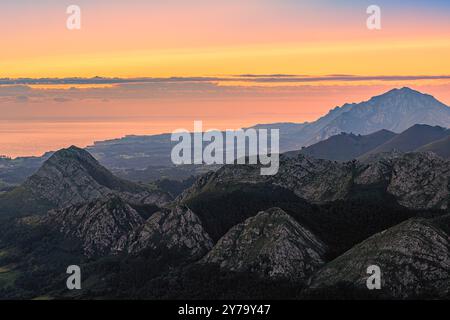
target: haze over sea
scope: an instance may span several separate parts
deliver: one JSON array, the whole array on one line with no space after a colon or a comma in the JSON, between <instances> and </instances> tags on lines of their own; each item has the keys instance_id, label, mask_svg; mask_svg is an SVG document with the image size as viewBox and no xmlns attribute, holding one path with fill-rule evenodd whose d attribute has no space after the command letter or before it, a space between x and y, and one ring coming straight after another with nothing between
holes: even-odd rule
<instances>
[{"instance_id":1,"label":"haze over sea","mask_svg":"<svg viewBox=\"0 0 450 320\"><path fill-rule=\"evenodd\" d=\"M261 123L313 121L327 113L331 109L344 103L359 102L387 91L392 88L411 84L407 82L384 85L328 85L288 87L238 87L225 89L234 92L225 94L219 90L207 91L200 87L197 92L182 93L166 88L167 98L129 98L130 94L141 95L143 90L147 96L150 92L146 86L131 93L121 91L120 95L112 97L118 88L99 93L97 89L86 89L74 92L68 92L74 90L30 90L28 98L22 99L13 91L2 105L2 114L0 118L0 154L12 157L25 156L39 156L48 151L53 151L72 145L83 147L90 145L95 141L118 138L128 135L148 135L162 133L168 133L181 128L192 130L193 120L203 120L205 129L235 129ZM414 89L431 94L444 103L450 105L450 84L431 85L412 83ZM97 90L93 98L90 91ZM3 94L8 91L4 89Z\"/></svg>"}]
</instances>

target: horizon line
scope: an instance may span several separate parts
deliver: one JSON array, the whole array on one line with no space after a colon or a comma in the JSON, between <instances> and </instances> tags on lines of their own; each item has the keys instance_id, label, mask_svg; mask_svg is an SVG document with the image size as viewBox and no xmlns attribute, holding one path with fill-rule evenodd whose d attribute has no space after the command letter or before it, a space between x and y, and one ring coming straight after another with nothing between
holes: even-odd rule
<instances>
[{"instance_id":1,"label":"horizon line","mask_svg":"<svg viewBox=\"0 0 450 320\"><path fill-rule=\"evenodd\" d=\"M358 81L393 81L436 80L450 80L450 75L377 75L371 76L344 74L316 75L273 74L242 74L240 75L210 76L197 76L193 77L187 76L157 77L105 77L101 76L87 77L44 77L40 78L26 77L11 78L9 77L0 78L0 85L62 85L109 84L142 83L187 82L232 82L277 83L299 83L329 81L357 82Z\"/></svg>"}]
</instances>

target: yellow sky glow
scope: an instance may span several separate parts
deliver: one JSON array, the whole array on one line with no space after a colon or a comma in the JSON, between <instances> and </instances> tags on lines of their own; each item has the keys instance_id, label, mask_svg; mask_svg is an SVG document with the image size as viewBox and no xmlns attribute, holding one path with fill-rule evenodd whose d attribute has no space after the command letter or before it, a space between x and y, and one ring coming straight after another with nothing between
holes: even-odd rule
<instances>
[{"instance_id":1,"label":"yellow sky glow","mask_svg":"<svg viewBox=\"0 0 450 320\"><path fill-rule=\"evenodd\" d=\"M383 75L435 75L450 74L450 39L429 39L425 41L373 41L342 43L325 43L262 45L171 50L155 50L116 52L107 52L77 55L61 55L12 60L1 63L3 74L13 78L18 77L70 77L75 75L81 77L103 76L110 77L143 77L148 76L159 77L182 76L227 75L246 73L263 74L278 73L315 75L334 74Z\"/></svg>"}]
</instances>

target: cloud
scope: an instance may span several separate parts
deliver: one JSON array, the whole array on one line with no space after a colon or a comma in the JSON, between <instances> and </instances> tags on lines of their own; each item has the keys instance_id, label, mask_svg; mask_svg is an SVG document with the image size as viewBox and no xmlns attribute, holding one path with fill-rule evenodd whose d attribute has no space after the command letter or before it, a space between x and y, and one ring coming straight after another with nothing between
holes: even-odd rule
<instances>
[{"instance_id":1,"label":"cloud","mask_svg":"<svg viewBox=\"0 0 450 320\"><path fill-rule=\"evenodd\" d=\"M256 74L242 74L240 75L236 75L236 77L247 78L262 78L275 77L279 78L290 77L299 77L300 75L281 74L260 75Z\"/></svg>"},{"instance_id":2,"label":"cloud","mask_svg":"<svg viewBox=\"0 0 450 320\"><path fill-rule=\"evenodd\" d=\"M217 77L175 77L157 78L153 77L131 78L107 78L103 77L83 78L20 78L16 79L6 78L0 79L0 88L5 85L12 85L17 88L29 88L30 85L83 85L108 85L115 84L124 86L129 85L144 84L155 83L159 84L188 83L210 83L240 81L244 82L265 83L297 83L332 81L352 81L403 81L426 80L450 80L450 75L396 75L388 76L384 75L372 76L367 76L344 74L334 74L321 76L303 75L279 74L242 74L238 75Z\"/></svg>"},{"instance_id":3,"label":"cloud","mask_svg":"<svg viewBox=\"0 0 450 320\"><path fill-rule=\"evenodd\" d=\"M428 80L450 80L450 75L426 76L370 76L344 75L331 75L329 76L322 76L316 77L312 76L300 77L263 77L250 80L254 82L277 83L302 83L313 82L336 81L348 82L363 81L405 81Z\"/></svg>"},{"instance_id":4,"label":"cloud","mask_svg":"<svg viewBox=\"0 0 450 320\"><path fill-rule=\"evenodd\" d=\"M20 96L16 96L16 98L15 98L17 102L28 102L29 100L30 99L26 96L22 95Z\"/></svg>"},{"instance_id":5,"label":"cloud","mask_svg":"<svg viewBox=\"0 0 450 320\"><path fill-rule=\"evenodd\" d=\"M282 99L302 96L309 98L323 95L323 88L329 92L342 90L343 86L351 87L354 92L357 86L373 85L371 81L378 81L378 85L387 87L420 85L414 81L427 80L427 84L450 84L450 75L444 75L370 76L364 76L345 74L335 74L320 76L280 74L243 74L232 76L210 77L129 78L105 78L101 77L87 78L42 78L0 79L0 108L2 102L45 103L49 104L68 103L74 103L81 100L95 100L99 102L105 102L129 100L178 101L227 101L235 99ZM428 80L437 81L432 83Z\"/></svg>"},{"instance_id":6,"label":"cloud","mask_svg":"<svg viewBox=\"0 0 450 320\"><path fill-rule=\"evenodd\" d=\"M32 91L32 88L28 87L30 86L22 85L5 85L1 86L0 84L0 96L13 96L27 94Z\"/></svg>"},{"instance_id":7,"label":"cloud","mask_svg":"<svg viewBox=\"0 0 450 320\"><path fill-rule=\"evenodd\" d=\"M201 82L222 81L226 81L228 78L216 77L178 77L156 78L152 77L136 78L107 78L103 77L83 78L78 78L73 78L6 78L0 79L0 86L3 85L67 85L74 84L72 85L95 84L114 84L137 83L157 83L180 82Z\"/></svg>"},{"instance_id":8,"label":"cloud","mask_svg":"<svg viewBox=\"0 0 450 320\"><path fill-rule=\"evenodd\" d=\"M61 97L55 97L53 100L56 102L61 102L61 103L70 101L72 100L67 98Z\"/></svg>"}]
</instances>

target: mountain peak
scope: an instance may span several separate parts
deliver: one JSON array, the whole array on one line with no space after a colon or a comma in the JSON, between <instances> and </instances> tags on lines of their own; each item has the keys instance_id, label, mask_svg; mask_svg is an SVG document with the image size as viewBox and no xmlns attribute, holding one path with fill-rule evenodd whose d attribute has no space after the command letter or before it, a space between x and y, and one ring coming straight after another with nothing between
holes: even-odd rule
<instances>
[{"instance_id":1,"label":"mountain peak","mask_svg":"<svg viewBox=\"0 0 450 320\"><path fill-rule=\"evenodd\" d=\"M431 126L426 124L422 124L418 123L419 124L416 124L406 130L405 131L422 130L434 130L443 131L447 130L446 128L439 126Z\"/></svg>"},{"instance_id":2,"label":"mountain peak","mask_svg":"<svg viewBox=\"0 0 450 320\"><path fill-rule=\"evenodd\" d=\"M264 278L278 279L286 277L300 281L305 279L316 269L322 266L328 247L310 231L300 224L280 208L271 208L256 215L233 227L220 239L212 250L202 259L201 263L218 265L225 270L256 273Z\"/></svg>"},{"instance_id":3,"label":"mountain peak","mask_svg":"<svg viewBox=\"0 0 450 320\"><path fill-rule=\"evenodd\" d=\"M61 149L55 152L49 159L49 160L57 158L57 159L62 158L76 158L89 159L95 161L96 161L89 152L76 146L73 145L67 148Z\"/></svg>"},{"instance_id":4,"label":"mountain peak","mask_svg":"<svg viewBox=\"0 0 450 320\"><path fill-rule=\"evenodd\" d=\"M357 287L361 288L358 294L366 290L366 279L361 270L366 267L368 261L376 261L381 270L388 270L383 281L383 291L384 297L396 297L396 299L412 297L426 297L431 291L435 297L445 297L448 293L448 283L440 279L448 279L449 270L448 265L450 258L448 252L449 238L445 231L431 222L424 219L413 218L372 236L328 264L311 278L311 288L325 290L332 287L337 288L344 283L354 283ZM425 270L432 270L432 272L426 272L426 277L421 277Z\"/></svg>"},{"instance_id":5,"label":"mountain peak","mask_svg":"<svg viewBox=\"0 0 450 320\"><path fill-rule=\"evenodd\" d=\"M385 93L375 97L373 98L384 97L393 97L391 96L402 98L403 98L407 96L415 97L413 96L431 97L434 99L431 95L425 94L419 91L413 89L409 87L404 87L400 88L395 88L386 92Z\"/></svg>"},{"instance_id":6,"label":"mountain peak","mask_svg":"<svg viewBox=\"0 0 450 320\"><path fill-rule=\"evenodd\" d=\"M419 93L423 94L422 93L416 90L412 89L408 87L403 87L399 89L397 89L397 91L407 93Z\"/></svg>"},{"instance_id":7,"label":"mountain peak","mask_svg":"<svg viewBox=\"0 0 450 320\"><path fill-rule=\"evenodd\" d=\"M128 203L161 205L167 203L171 197L158 190L150 190L144 186L117 177L100 164L90 153L75 146L57 151L45 162L37 172L30 177L19 187L8 195L12 200L8 200L14 208L22 208L25 213L44 213L50 209L61 208L77 204L89 202L104 197L115 195L119 196ZM14 212L19 210L9 210Z\"/></svg>"}]
</instances>

